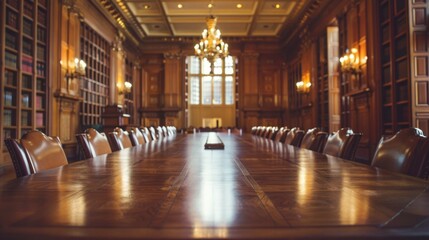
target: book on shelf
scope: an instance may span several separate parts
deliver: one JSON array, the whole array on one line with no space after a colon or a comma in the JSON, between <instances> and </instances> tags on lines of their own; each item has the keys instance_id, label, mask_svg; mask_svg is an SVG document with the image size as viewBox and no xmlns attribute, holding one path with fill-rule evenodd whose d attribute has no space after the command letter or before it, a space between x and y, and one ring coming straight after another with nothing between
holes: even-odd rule
<instances>
[{"instance_id":1,"label":"book on shelf","mask_svg":"<svg viewBox=\"0 0 429 240\"><path fill-rule=\"evenodd\" d=\"M30 126L30 120L29 122L30 113L27 111L21 111L21 125L24 126Z\"/></svg>"},{"instance_id":2,"label":"book on shelf","mask_svg":"<svg viewBox=\"0 0 429 240\"><path fill-rule=\"evenodd\" d=\"M38 45L37 48L37 59L41 60L45 60L45 48L42 46Z\"/></svg>"},{"instance_id":3,"label":"book on shelf","mask_svg":"<svg viewBox=\"0 0 429 240\"><path fill-rule=\"evenodd\" d=\"M37 95L36 98L36 109L39 110L44 109L43 98L43 96L41 95Z\"/></svg>"},{"instance_id":4,"label":"book on shelf","mask_svg":"<svg viewBox=\"0 0 429 240\"><path fill-rule=\"evenodd\" d=\"M45 64L41 62L37 62L36 69L37 67L36 72L37 70L37 75L43 77L45 76Z\"/></svg>"},{"instance_id":5,"label":"book on shelf","mask_svg":"<svg viewBox=\"0 0 429 240\"><path fill-rule=\"evenodd\" d=\"M8 31L6 33L6 46L12 49L15 49L16 50L18 45L17 36L16 34Z\"/></svg>"},{"instance_id":6,"label":"book on shelf","mask_svg":"<svg viewBox=\"0 0 429 240\"><path fill-rule=\"evenodd\" d=\"M44 127L44 113L40 112L36 113L36 127Z\"/></svg>"},{"instance_id":7,"label":"book on shelf","mask_svg":"<svg viewBox=\"0 0 429 240\"><path fill-rule=\"evenodd\" d=\"M43 27L38 27L37 30L37 40L41 42L46 42L46 29L42 28Z\"/></svg>"},{"instance_id":8,"label":"book on shelf","mask_svg":"<svg viewBox=\"0 0 429 240\"><path fill-rule=\"evenodd\" d=\"M32 76L30 75L22 74L22 86L23 88L32 89Z\"/></svg>"},{"instance_id":9,"label":"book on shelf","mask_svg":"<svg viewBox=\"0 0 429 240\"><path fill-rule=\"evenodd\" d=\"M6 109L5 108L3 115L3 125L6 126L12 126L12 110Z\"/></svg>"},{"instance_id":10,"label":"book on shelf","mask_svg":"<svg viewBox=\"0 0 429 240\"><path fill-rule=\"evenodd\" d=\"M18 29L18 14L10 10L6 11L6 24L11 27L15 29Z\"/></svg>"},{"instance_id":11,"label":"book on shelf","mask_svg":"<svg viewBox=\"0 0 429 240\"><path fill-rule=\"evenodd\" d=\"M11 106L15 105L12 103L14 102L13 99L13 92L9 91L5 91L4 94L4 102L5 106Z\"/></svg>"},{"instance_id":12,"label":"book on shelf","mask_svg":"<svg viewBox=\"0 0 429 240\"><path fill-rule=\"evenodd\" d=\"M38 8L38 23L42 25L46 25L46 12L42 9Z\"/></svg>"},{"instance_id":13,"label":"book on shelf","mask_svg":"<svg viewBox=\"0 0 429 240\"><path fill-rule=\"evenodd\" d=\"M34 4L33 2L25 1L24 1L24 14L32 18L33 16L33 12L34 8L33 4Z\"/></svg>"},{"instance_id":14,"label":"book on shelf","mask_svg":"<svg viewBox=\"0 0 429 240\"><path fill-rule=\"evenodd\" d=\"M33 58L29 56L22 55L22 71L25 72L32 73L33 71Z\"/></svg>"},{"instance_id":15,"label":"book on shelf","mask_svg":"<svg viewBox=\"0 0 429 240\"><path fill-rule=\"evenodd\" d=\"M16 69L17 67L17 55L13 53L6 51L5 54L5 64L8 68L9 67Z\"/></svg>"},{"instance_id":16,"label":"book on shelf","mask_svg":"<svg viewBox=\"0 0 429 240\"><path fill-rule=\"evenodd\" d=\"M7 85L16 86L16 73L11 71L6 70L5 73L5 84Z\"/></svg>"},{"instance_id":17,"label":"book on shelf","mask_svg":"<svg viewBox=\"0 0 429 240\"><path fill-rule=\"evenodd\" d=\"M22 107L29 108L30 106L30 94L28 93L24 93L24 95L23 93L21 97L22 101L21 101L22 103Z\"/></svg>"},{"instance_id":18,"label":"book on shelf","mask_svg":"<svg viewBox=\"0 0 429 240\"><path fill-rule=\"evenodd\" d=\"M31 20L25 19L24 18L23 25L23 33L29 36L32 36L33 34L33 24Z\"/></svg>"},{"instance_id":19,"label":"book on shelf","mask_svg":"<svg viewBox=\"0 0 429 240\"><path fill-rule=\"evenodd\" d=\"M38 78L37 81L36 89L39 91L45 91L45 80L41 78Z\"/></svg>"},{"instance_id":20,"label":"book on shelf","mask_svg":"<svg viewBox=\"0 0 429 240\"><path fill-rule=\"evenodd\" d=\"M25 39L24 39L22 43L23 45L22 44L22 49L23 53L31 56L32 54L33 56L33 44L31 40Z\"/></svg>"}]
</instances>

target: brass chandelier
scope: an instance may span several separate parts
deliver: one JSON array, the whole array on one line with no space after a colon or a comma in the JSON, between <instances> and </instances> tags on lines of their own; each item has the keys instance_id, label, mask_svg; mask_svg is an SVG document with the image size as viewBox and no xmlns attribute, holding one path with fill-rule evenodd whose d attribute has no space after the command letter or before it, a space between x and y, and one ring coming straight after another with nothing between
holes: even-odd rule
<instances>
[{"instance_id":1,"label":"brass chandelier","mask_svg":"<svg viewBox=\"0 0 429 240\"><path fill-rule=\"evenodd\" d=\"M219 58L224 58L228 56L228 44L224 42L221 38L221 33L219 29L216 29L217 18L212 15L206 18L207 29L202 32L202 38L199 43L195 44L194 48L195 50L195 55L202 59L206 58L210 63L213 68L213 63Z\"/></svg>"}]
</instances>

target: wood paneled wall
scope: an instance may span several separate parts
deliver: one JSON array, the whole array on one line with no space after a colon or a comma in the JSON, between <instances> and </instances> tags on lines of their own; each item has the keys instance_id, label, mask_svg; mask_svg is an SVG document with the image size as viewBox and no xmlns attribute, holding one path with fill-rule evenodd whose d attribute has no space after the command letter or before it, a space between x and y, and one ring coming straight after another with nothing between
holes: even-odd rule
<instances>
[{"instance_id":1,"label":"wood paneled wall","mask_svg":"<svg viewBox=\"0 0 429 240\"><path fill-rule=\"evenodd\" d=\"M412 116L414 125L422 129L427 136L429 133L429 33L429 1L425 0L409 0L409 24L411 41L410 42L410 54L412 74L411 79L412 84L411 87L411 96L413 100Z\"/></svg>"}]
</instances>

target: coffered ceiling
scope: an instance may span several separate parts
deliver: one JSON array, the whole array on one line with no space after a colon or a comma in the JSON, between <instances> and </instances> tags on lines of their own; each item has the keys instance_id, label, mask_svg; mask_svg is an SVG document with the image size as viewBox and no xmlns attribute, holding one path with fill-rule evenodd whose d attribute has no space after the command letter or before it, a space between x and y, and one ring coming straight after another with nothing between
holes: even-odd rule
<instances>
[{"instance_id":1,"label":"coffered ceiling","mask_svg":"<svg viewBox=\"0 0 429 240\"><path fill-rule=\"evenodd\" d=\"M223 37L279 37L297 28L299 24L305 22L310 15L319 8L320 4L323 0L92 0L100 6L109 17L123 28L127 33L132 34L137 41L154 38L171 37L199 37L201 33L206 27L206 18L211 15L218 17L217 28L221 30Z\"/></svg>"}]
</instances>

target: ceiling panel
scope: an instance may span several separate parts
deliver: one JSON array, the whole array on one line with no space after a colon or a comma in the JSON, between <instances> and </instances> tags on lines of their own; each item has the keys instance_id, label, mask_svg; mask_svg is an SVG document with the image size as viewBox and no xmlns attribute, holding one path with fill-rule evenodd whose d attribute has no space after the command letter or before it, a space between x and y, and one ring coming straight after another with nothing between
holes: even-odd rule
<instances>
[{"instance_id":1,"label":"ceiling panel","mask_svg":"<svg viewBox=\"0 0 429 240\"><path fill-rule=\"evenodd\" d=\"M136 20L139 28L143 30L145 37L170 36L200 36L202 31L206 28L205 18L211 15L218 17L218 22L217 26L221 31L223 36L267 36L269 37L278 36L283 27L295 22L299 12L303 12L303 8L310 0L213 0L209 1L201 0L122 0L126 5ZM207 7L209 3L213 4L212 8ZM240 8L237 4L241 4Z\"/></svg>"}]
</instances>

